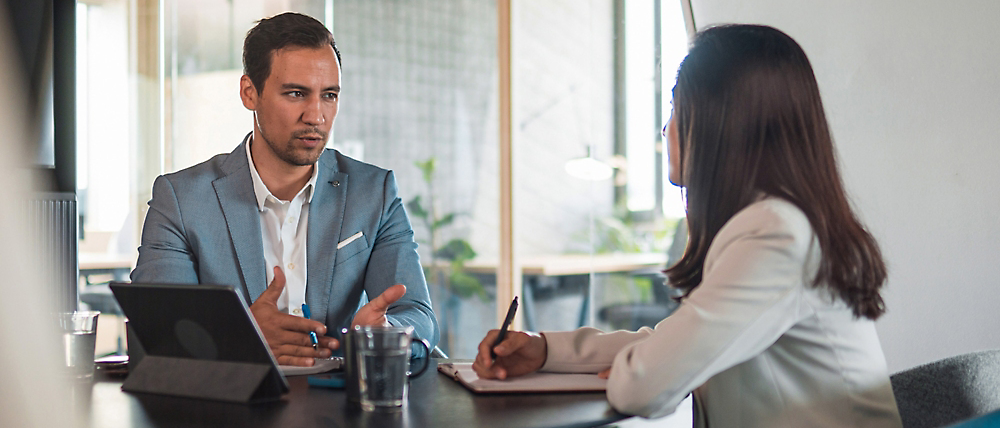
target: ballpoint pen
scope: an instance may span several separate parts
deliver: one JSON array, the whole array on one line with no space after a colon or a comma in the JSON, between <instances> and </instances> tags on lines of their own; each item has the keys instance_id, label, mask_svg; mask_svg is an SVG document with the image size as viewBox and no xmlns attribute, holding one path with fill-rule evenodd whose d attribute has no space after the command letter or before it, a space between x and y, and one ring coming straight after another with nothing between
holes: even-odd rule
<instances>
[{"instance_id":1,"label":"ballpoint pen","mask_svg":"<svg viewBox=\"0 0 1000 428\"><path fill-rule=\"evenodd\" d=\"M318 337L314 331L310 331L309 333L314 350L318 350ZM303 303L301 307L303 314L304 318L311 319L311 313L309 308L307 304Z\"/></svg>"},{"instance_id":2,"label":"ballpoint pen","mask_svg":"<svg viewBox=\"0 0 1000 428\"><path fill-rule=\"evenodd\" d=\"M497 357L493 349L503 341L515 314L518 306L518 299L516 295L509 306L504 322L501 327L499 334L491 347L491 355L493 359L496 359Z\"/></svg>"}]
</instances>

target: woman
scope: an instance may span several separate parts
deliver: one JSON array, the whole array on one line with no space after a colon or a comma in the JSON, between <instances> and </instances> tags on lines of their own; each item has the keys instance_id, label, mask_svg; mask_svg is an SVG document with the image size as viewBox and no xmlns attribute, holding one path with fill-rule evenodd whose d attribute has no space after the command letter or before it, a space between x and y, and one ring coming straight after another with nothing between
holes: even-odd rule
<instances>
[{"instance_id":1,"label":"woman","mask_svg":"<svg viewBox=\"0 0 1000 428\"><path fill-rule=\"evenodd\" d=\"M690 239L683 258L666 272L672 285L686 292L677 311L651 329L605 333L592 328L543 334L515 332L493 349L498 357L492 361L489 350L498 332L491 331L480 345L474 368L481 377L502 379L535 371L589 372L608 377L608 400L620 412L651 417L667 416L689 392L696 396L696 425L718 427L827 427L838 426L897 427L901 425L874 322L885 310L879 291L887 277L878 246L854 215L845 196L816 80L805 54L793 39L772 27L728 24L700 32L679 70L674 93L674 114L663 132L669 141L670 181L685 188Z\"/></svg>"}]
</instances>

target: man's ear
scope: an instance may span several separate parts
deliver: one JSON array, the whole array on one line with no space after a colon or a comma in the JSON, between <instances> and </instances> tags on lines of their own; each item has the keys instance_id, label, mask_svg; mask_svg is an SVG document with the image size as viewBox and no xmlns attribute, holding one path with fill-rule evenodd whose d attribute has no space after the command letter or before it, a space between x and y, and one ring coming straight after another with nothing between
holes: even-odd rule
<instances>
[{"instance_id":1,"label":"man's ear","mask_svg":"<svg viewBox=\"0 0 1000 428\"><path fill-rule=\"evenodd\" d=\"M252 111L256 110L256 106L259 96L255 87L248 75L242 75L240 82L240 94L242 102L245 108Z\"/></svg>"}]
</instances>

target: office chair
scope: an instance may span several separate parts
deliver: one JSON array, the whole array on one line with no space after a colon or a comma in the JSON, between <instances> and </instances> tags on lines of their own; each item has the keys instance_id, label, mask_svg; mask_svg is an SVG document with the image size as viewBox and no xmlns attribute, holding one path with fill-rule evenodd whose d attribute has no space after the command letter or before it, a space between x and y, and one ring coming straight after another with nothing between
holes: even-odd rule
<instances>
[{"instance_id":1,"label":"office chair","mask_svg":"<svg viewBox=\"0 0 1000 428\"><path fill-rule=\"evenodd\" d=\"M1000 349L954 356L895 373L890 378L904 428L939 427L984 414L1000 408Z\"/></svg>"}]
</instances>

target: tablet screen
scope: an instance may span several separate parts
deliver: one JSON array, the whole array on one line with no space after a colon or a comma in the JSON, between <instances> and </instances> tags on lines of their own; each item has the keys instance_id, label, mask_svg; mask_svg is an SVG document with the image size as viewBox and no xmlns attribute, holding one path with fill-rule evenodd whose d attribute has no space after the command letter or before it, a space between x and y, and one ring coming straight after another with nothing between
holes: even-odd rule
<instances>
[{"instance_id":1,"label":"tablet screen","mask_svg":"<svg viewBox=\"0 0 1000 428\"><path fill-rule=\"evenodd\" d=\"M260 331L246 305L233 288L225 286L161 284L112 283L110 287L128 319L130 328L135 332L147 355L268 364L278 367Z\"/></svg>"}]
</instances>

